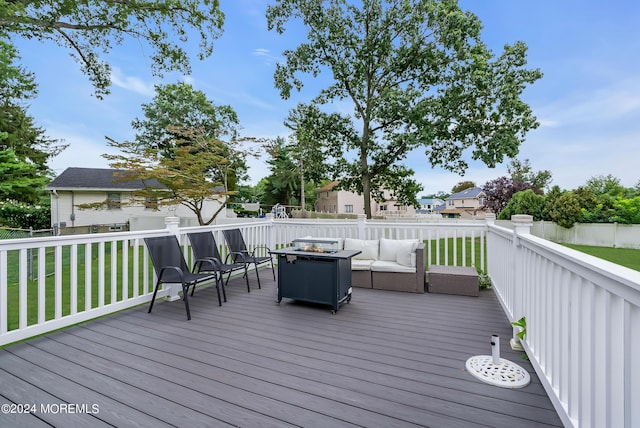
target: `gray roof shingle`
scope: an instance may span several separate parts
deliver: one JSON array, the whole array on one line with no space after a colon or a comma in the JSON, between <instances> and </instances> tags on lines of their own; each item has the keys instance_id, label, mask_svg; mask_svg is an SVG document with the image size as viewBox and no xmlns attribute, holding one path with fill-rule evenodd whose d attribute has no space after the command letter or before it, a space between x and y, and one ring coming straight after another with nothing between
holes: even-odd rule
<instances>
[{"instance_id":1,"label":"gray roof shingle","mask_svg":"<svg viewBox=\"0 0 640 428\"><path fill-rule=\"evenodd\" d=\"M90 168L70 167L64 171L50 183L45 187L49 190L71 190L82 189L87 190L91 189L96 190L139 190L147 186L143 180L137 179L129 181L123 181L117 174L126 171L121 169L108 169ZM154 187L164 187L155 180L150 180L148 185Z\"/></svg>"}]
</instances>

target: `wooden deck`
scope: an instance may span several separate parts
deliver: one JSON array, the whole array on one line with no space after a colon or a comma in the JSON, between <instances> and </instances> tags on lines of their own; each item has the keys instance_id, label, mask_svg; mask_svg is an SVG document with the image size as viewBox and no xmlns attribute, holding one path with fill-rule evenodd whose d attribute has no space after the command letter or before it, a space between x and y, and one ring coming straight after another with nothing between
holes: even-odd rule
<instances>
[{"instance_id":1,"label":"wooden deck","mask_svg":"<svg viewBox=\"0 0 640 428\"><path fill-rule=\"evenodd\" d=\"M354 288L353 299L334 315L327 308L286 300L276 305L276 287L269 271L262 270L263 288L258 291L254 274L250 277L253 288L248 294L242 279L234 279L228 289L228 302L218 307L214 289L198 290L191 301L192 320L187 322L183 302L158 302L150 315L145 307L138 307L0 350L0 404L29 404L33 414L6 414L6 405L0 415L0 427L77 426L144 426L337 427L346 426L385 427L417 426L451 427L493 426L497 427L562 426L559 419L529 363L508 347L511 329L493 292L484 290L478 298L431 294L421 295ZM470 356L490 354L490 334L500 334L502 357L520 364L532 373L532 384L522 389L508 389L483 384L465 371L465 362Z\"/></svg>"}]
</instances>

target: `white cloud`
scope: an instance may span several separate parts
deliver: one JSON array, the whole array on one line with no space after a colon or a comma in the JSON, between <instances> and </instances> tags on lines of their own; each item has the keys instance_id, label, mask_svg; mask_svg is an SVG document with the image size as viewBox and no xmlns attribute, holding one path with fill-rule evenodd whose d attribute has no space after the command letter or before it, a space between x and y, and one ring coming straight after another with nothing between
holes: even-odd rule
<instances>
[{"instance_id":1,"label":"white cloud","mask_svg":"<svg viewBox=\"0 0 640 428\"><path fill-rule=\"evenodd\" d=\"M640 113L640 76L632 79L631 78L613 82L608 85L592 90L588 92L584 91L564 96L556 102L537 108L535 112L539 119L542 126L558 128L571 125L582 124L592 125L597 124L606 125L631 114Z\"/></svg>"},{"instance_id":2,"label":"white cloud","mask_svg":"<svg viewBox=\"0 0 640 428\"><path fill-rule=\"evenodd\" d=\"M255 56L260 57L265 59L265 64L270 65L271 65L276 62L283 60L281 59L283 58L278 55L273 55L269 49L259 48L257 48L253 50L252 55Z\"/></svg>"},{"instance_id":3,"label":"white cloud","mask_svg":"<svg viewBox=\"0 0 640 428\"><path fill-rule=\"evenodd\" d=\"M125 76L118 67L112 67L111 76L112 83L116 86L146 96L153 96L155 92L154 85L153 83L147 82L137 77Z\"/></svg>"}]
</instances>

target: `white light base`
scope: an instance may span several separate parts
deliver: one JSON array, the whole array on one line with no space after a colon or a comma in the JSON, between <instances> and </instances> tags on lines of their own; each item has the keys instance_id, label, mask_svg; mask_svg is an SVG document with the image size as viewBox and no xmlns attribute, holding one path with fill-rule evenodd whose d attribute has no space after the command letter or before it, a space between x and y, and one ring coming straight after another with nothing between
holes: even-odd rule
<instances>
[{"instance_id":1,"label":"white light base","mask_svg":"<svg viewBox=\"0 0 640 428\"><path fill-rule=\"evenodd\" d=\"M530 376L528 372L517 364L501 358L499 364L494 364L492 356L485 355L470 357L466 363L466 369L471 375L484 382L496 386L508 388L521 388L527 386L530 382Z\"/></svg>"}]
</instances>

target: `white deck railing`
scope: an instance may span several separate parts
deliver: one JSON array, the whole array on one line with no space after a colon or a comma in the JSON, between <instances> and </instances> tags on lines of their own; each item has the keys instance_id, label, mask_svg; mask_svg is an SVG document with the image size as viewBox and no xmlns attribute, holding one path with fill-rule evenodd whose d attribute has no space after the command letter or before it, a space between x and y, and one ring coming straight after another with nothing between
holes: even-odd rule
<instances>
[{"instance_id":1,"label":"white deck railing","mask_svg":"<svg viewBox=\"0 0 640 428\"><path fill-rule=\"evenodd\" d=\"M399 239L416 238L426 241L427 264L466 265L476 266L489 274L496 293L510 322L526 316L527 332L523 346L564 423L568 426L640 427L640 315L640 273L569 249L529 234L528 218L517 217L515 230L478 222L432 223L367 221L362 218L356 220L273 220L208 227L178 228L176 221L169 221L165 230L23 239L0 241L0 346L150 301L155 279L144 243L143 237L171 234L178 235L190 263L186 234L193 231L212 230L219 245L224 244L223 229L239 227L250 247L267 244L271 249L287 245L294 239L305 236L377 239L382 237ZM175 297L175 290L167 286L158 296Z\"/></svg>"},{"instance_id":2,"label":"white deck railing","mask_svg":"<svg viewBox=\"0 0 640 428\"><path fill-rule=\"evenodd\" d=\"M484 225L480 223L468 224L390 224L367 222L362 218L357 221L319 221L267 220L250 223L227 224L220 226L179 228L177 219L168 220L166 229L145 231L4 240L0 241L0 346L148 302L151 298L155 277L144 242L145 237L173 234L177 235L185 250L185 254L188 264L192 261L186 233L205 230L212 231L224 258L226 251L223 229L240 228L249 248L265 244L272 249L288 245L293 239L309 235L331 237L356 237L364 239L391 238L419 238L434 244L427 247L429 259L455 265L470 264L485 268ZM165 285L157 296L175 299L179 288ZM463 245L461 258L456 249L466 239L476 245ZM444 245L434 245L441 239Z\"/></svg>"},{"instance_id":3,"label":"white deck railing","mask_svg":"<svg viewBox=\"0 0 640 428\"><path fill-rule=\"evenodd\" d=\"M531 216L515 216L515 231L492 225L488 226L488 269L494 288L511 322L526 316L526 335L522 343L539 377L565 425L585 427L639 427L640 421L640 273L547 241L529 234Z\"/></svg>"}]
</instances>

